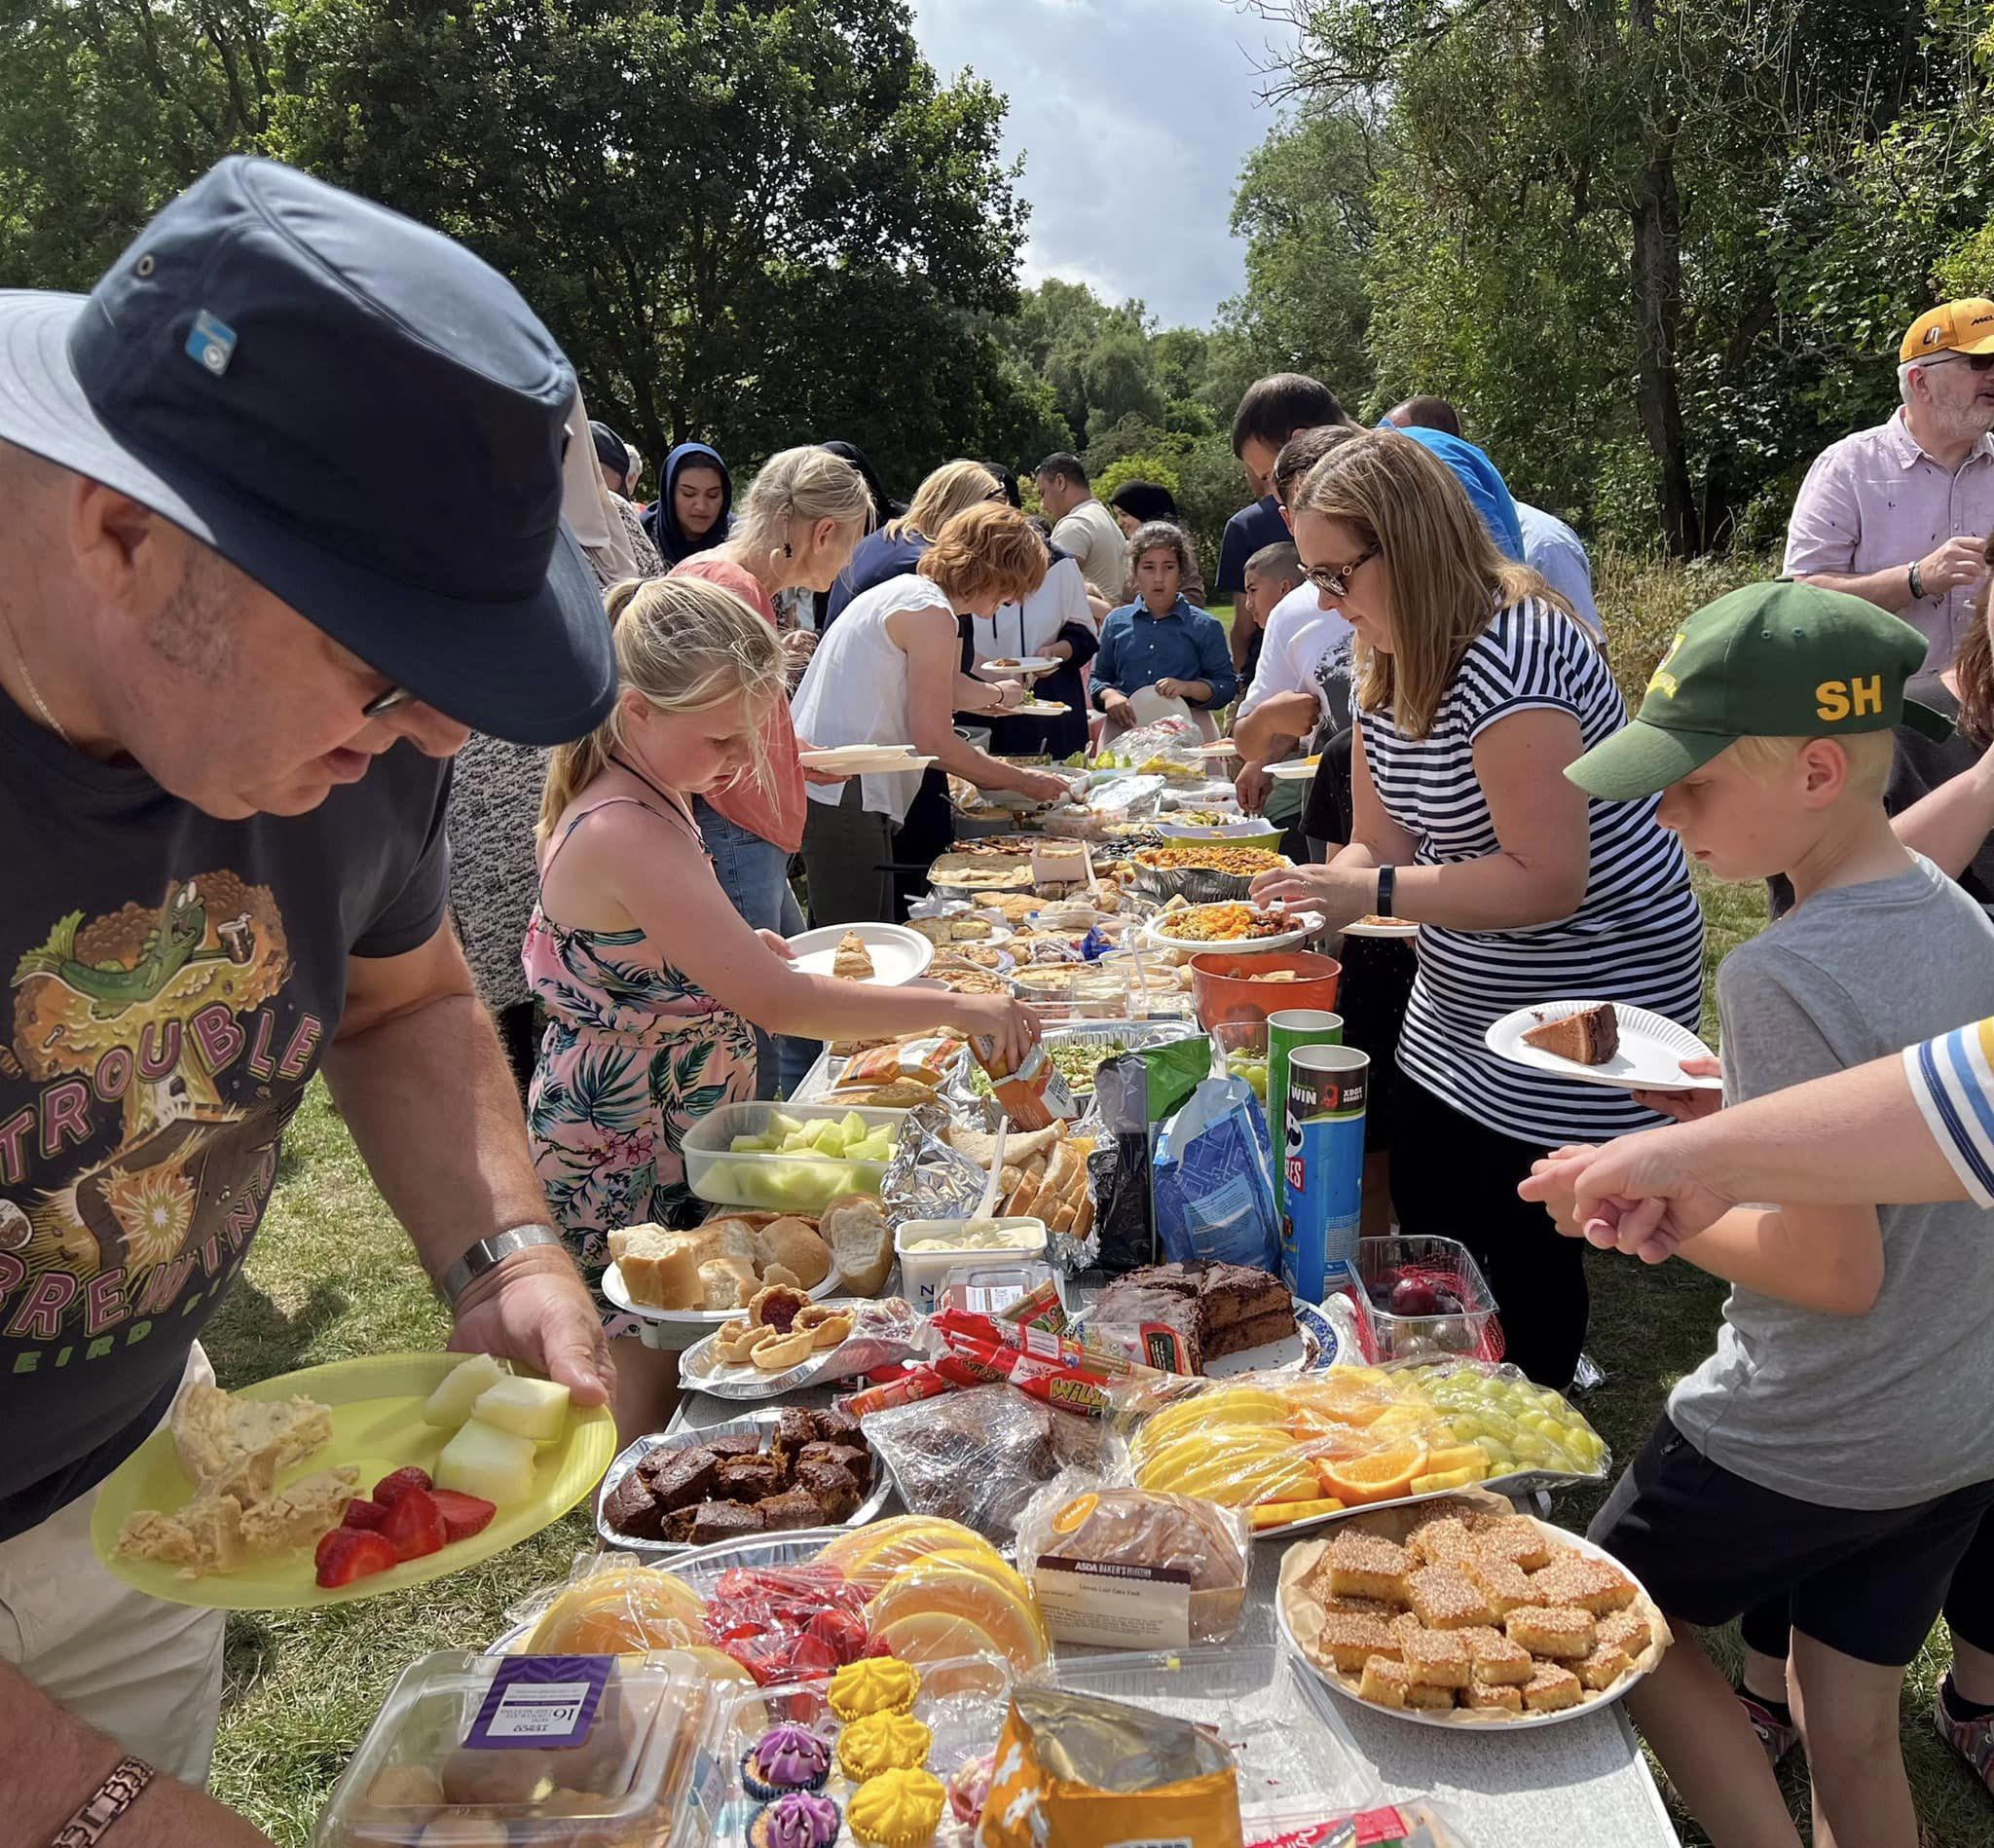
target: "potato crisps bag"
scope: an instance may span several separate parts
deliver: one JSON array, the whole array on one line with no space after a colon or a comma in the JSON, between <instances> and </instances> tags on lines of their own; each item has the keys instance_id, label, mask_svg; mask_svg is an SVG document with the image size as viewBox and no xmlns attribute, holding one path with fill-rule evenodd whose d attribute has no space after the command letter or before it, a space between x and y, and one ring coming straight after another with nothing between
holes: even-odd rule
<instances>
[{"instance_id":1,"label":"potato crisps bag","mask_svg":"<svg viewBox=\"0 0 1994 1848\"><path fill-rule=\"evenodd\" d=\"M1138 1841L1146 1848L1242 1848L1237 1767L1228 1749L1188 1722L1089 1694L1020 1683L1014 1688L978 1836L979 1848L1106 1848Z\"/></svg>"}]
</instances>

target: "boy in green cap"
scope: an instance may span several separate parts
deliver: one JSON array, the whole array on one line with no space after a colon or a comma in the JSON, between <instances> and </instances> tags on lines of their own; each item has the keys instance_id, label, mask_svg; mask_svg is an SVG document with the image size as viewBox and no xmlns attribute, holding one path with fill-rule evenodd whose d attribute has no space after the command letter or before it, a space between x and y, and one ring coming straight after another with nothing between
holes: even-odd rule
<instances>
[{"instance_id":1,"label":"boy in green cap","mask_svg":"<svg viewBox=\"0 0 1994 1848\"><path fill-rule=\"evenodd\" d=\"M1994 1250L1972 1204L1736 1209L1680 1246L1678 1255L1732 1282L1715 1354L1676 1387L1654 1432L1593 1524L1592 1535L1638 1573L1678 1627L1678 1641L1629 1705L1687 1802L1718 1847L1797 1842L1754 1727L1694 1633L1770 1607L1775 1637L1791 1627L1793 1713L1760 1695L1755 1718L1804 1731L1812 1773L1816 1843L1917 1848L1918 1829L1897 1737L1902 1672L1932 1629L1953 1571L1994 1497ZM1725 1101L1736 1102L1883 1055L1982 1012L1994 985L1994 924L1951 880L1897 840L1881 802L1897 724L1943 735L1947 721L1902 696L1926 650L1918 632L1865 600L1785 579L1736 590L1693 614L1657 666L1636 721L1565 772L1594 797L1629 800L1661 792L1657 818L1717 878L1752 881L1784 871L1797 895L1792 912L1728 956L1717 974ZM1776 1687L1780 1664L1754 1657ZM1549 1200L1564 1224L1571 1202Z\"/></svg>"}]
</instances>

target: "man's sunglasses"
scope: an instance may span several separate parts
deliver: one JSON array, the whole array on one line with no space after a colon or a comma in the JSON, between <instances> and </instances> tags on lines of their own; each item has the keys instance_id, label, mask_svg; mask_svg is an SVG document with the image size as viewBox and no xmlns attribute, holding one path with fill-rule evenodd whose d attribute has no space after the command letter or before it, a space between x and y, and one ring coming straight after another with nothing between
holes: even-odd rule
<instances>
[{"instance_id":1,"label":"man's sunglasses","mask_svg":"<svg viewBox=\"0 0 1994 1848\"><path fill-rule=\"evenodd\" d=\"M1938 358L1922 362L1927 366L1938 366L1958 363L1964 363L1977 373L1994 369L1994 352L1989 353L1956 354L1948 358Z\"/></svg>"},{"instance_id":2,"label":"man's sunglasses","mask_svg":"<svg viewBox=\"0 0 1994 1848\"><path fill-rule=\"evenodd\" d=\"M1360 568L1380 554L1380 547L1374 544L1354 560L1338 569L1317 568L1307 573L1308 580L1317 591L1339 600L1347 596L1351 578Z\"/></svg>"}]
</instances>

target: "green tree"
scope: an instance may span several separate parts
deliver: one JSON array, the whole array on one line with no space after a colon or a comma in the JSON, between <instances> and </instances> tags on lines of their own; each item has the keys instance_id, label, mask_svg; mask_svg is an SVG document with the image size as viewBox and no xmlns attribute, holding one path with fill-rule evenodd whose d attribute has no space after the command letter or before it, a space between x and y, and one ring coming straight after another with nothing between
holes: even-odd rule
<instances>
[{"instance_id":1,"label":"green tree","mask_svg":"<svg viewBox=\"0 0 1994 1848\"><path fill-rule=\"evenodd\" d=\"M254 148L267 124L272 83L269 40L277 15L253 0L204 0L198 6L152 0L0 0L0 284L87 290L157 208L221 156Z\"/></svg>"},{"instance_id":2,"label":"green tree","mask_svg":"<svg viewBox=\"0 0 1994 1848\"><path fill-rule=\"evenodd\" d=\"M864 445L889 479L911 478L942 453L1008 446L1043 422L1044 405L972 314L1011 310L1024 212L996 151L1004 101L974 78L943 86L915 47L901 0L816 0L811 4L689 0L653 7L613 0L479 0L456 7L363 0L293 0L272 143L285 157L450 230L509 275L564 342L593 405L652 455L690 435L747 457L812 435L842 435Z\"/></svg>"}]
</instances>

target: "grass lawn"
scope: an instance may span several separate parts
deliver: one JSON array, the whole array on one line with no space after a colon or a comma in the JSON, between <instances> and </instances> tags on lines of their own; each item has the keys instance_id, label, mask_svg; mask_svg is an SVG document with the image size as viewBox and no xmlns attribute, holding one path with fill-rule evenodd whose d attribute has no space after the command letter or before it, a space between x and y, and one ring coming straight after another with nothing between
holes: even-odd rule
<instances>
[{"instance_id":1,"label":"grass lawn","mask_svg":"<svg viewBox=\"0 0 1994 1848\"><path fill-rule=\"evenodd\" d=\"M216 1792L288 1848L303 1848L330 1788L400 1669L417 1654L439 1647L482 1647L502 1626L506 1608L534 1587L563 1574L572 1556L593 1543L588 1522L577 1513L524 1547L427 1588L323 1611L231 1617L227 1688L214 1778ZM447 1324L319 1086L314 1085L288 1139L281 1182L245 1272L206 1336L221 1381L230 1386L331 1358L441 1344ZM1622 1460L1637 1451L1673 1383L1709 1351L1723 1286L1681 1264L1650 1269L1590 1253L1593 1317L1589 1349L1609 1376L1583 1407ZM1606 556L1601 563L1600 593L1623 683L1639 690L1680 614L1754 573L1751 564L1687 572ZM1940 1631L1911 1669L1904 1699L1902 1740L1927 1842L1934 1848L1994 1840L1994 1811L1986 1794L1931 1732L1928 1714L1946 1652ZM1754 888L1704 885L1708 966L1765 924L1762 895ZM1558 1518L1582 1528L1603 1495L1566 1497ZM1804 1838L1807 1804L1804 1765L1796 1762L1786 1783ZM1683 1841L1702 1845L1706 1838L1684 1822Z\"/></svg>"}]
</instances>

